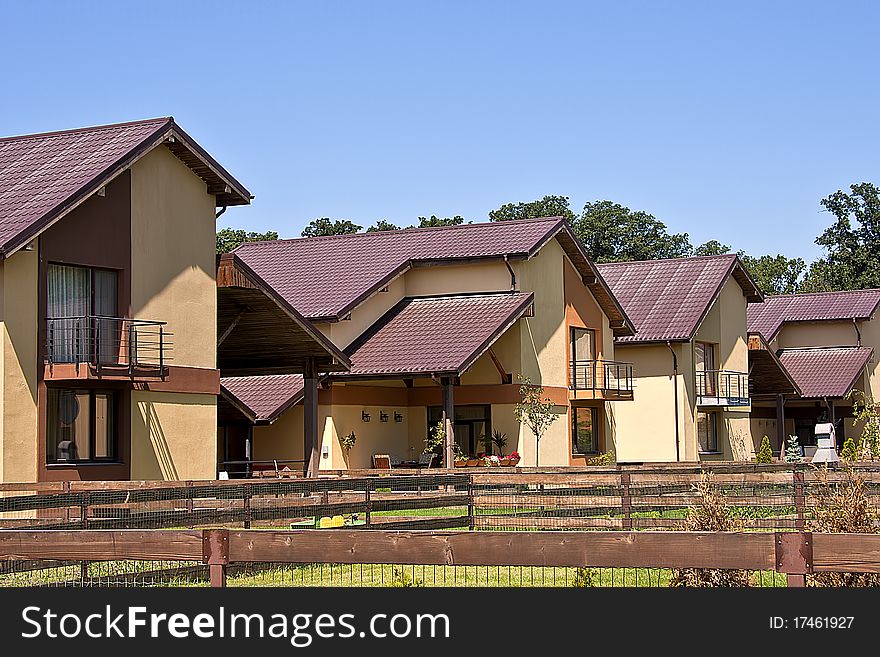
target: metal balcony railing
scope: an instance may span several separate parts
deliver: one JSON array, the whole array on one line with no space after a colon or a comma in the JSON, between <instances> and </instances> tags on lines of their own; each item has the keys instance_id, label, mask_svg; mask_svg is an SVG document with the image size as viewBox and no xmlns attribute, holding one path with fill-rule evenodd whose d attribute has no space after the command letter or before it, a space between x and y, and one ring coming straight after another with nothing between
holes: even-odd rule
<instances>
[{"instance_id":1,"label":"metal balcony railing","mask_svg":"<svg viewBox=\"0 0 880 657\"><path fill-rule=\"evenodd\" d=\"M89 365L100 371L102 367L117 369L126 367L130 376L145 370L165 376L172 344L169 338L173 335L165 329L166 322L94 315L83 316L47 318L46 337L46 362L51 366L58 364L76 364L78 374L80 365Z\"/></svg>"},{"instance_id":2,"label":"metal balcony railing","mask_svg":"<svg viewBox=\"0 0 880 657\"><path fill-rule=\"evenodd\" d=\"M631 363L607 360L598 359L570 361L570 389L597 391L608 394L612 393L622 396L631 397L633 393L633 371Z\"/></svg>"},{"instance_id":3,"label":"metal balcony railing","mask_svg":"<svg viewBox=\"0 0 880 657\"><path fill-rule=\"evenodd\" d=\"M696 378L696 387L697 403L703 405L744 406L749 405L750 401L749 394L749 378L747 373L743 372L724 370L697 370L695 374Z\"/></svg>"}]
</instances>

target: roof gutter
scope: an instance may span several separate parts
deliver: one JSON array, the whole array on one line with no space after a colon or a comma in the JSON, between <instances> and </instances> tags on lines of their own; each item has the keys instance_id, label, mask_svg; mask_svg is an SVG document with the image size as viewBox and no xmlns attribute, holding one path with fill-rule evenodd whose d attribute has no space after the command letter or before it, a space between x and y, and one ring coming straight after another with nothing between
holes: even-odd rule
<instances>
[{"instance_id":1,"label":"roof gutter","mask_svg":"<svg viewBox=\"0 0 880 657\"><path fill-rule=\"evenodd\" d=\"M680 461L680 439L679 420L678 369L677 355L672 347L671 342L667 340L666 344L673 358L673 376L674 398L675 443L676 461Z\"/></svg>"}]
</instances>

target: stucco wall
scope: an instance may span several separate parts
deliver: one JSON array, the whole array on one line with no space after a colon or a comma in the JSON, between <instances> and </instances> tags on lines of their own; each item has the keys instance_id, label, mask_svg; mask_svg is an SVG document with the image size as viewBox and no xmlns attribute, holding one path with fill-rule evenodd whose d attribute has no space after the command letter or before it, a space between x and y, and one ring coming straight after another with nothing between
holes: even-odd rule
<instances>
[{"instance_id":1,"label":"stucco wall","mask_svg":"<svg viewBox=\"0 0 880 657\"><path fill-rule=\"evenodd\" d=\"M216 397L212 395L133 391L131 395L131 477L135 480L165 480L212 479L216 476L217 454L216 428L217 424Z\"/></svg>"},{"instance_id":2,"label":"stucco wall","mask_svg":"<svg viewBox=\"0 0 880 657\"><path fill-rule=\"evenodd\" d=\"M173 365L216 368L216 356L215 199L207 191L205 183L164 147L158 147L145 156L131 168L132 229L132 258L131 310L133 318L167 321L167 330L173 333Z\"/></svg>"},{"instance_id":3,"label":"stucco wall","mask_svg":"<svg viewBox=\"0 0 880 657\"><path fill-rule=\"evenodd\" d=\"M20 250L0 264L0 290L2 345L0 368L3 384L0 408L0 481L35 481L37 477L37 363L38 359L37 330L37 292L38 252L36 248L31 251Z\"/></svg>"},{"instance_id":4,"label":"stucco wall","mask_svg":"<svg viewBox=\"0 0 880 657\"><path fill-rule=\"evenodd\" d=\"M801 322L784 324L777 335L776 342L777 348L857 345L857 333L851 321L825 321L823 322Z\"/></svg>"}]
</instances>

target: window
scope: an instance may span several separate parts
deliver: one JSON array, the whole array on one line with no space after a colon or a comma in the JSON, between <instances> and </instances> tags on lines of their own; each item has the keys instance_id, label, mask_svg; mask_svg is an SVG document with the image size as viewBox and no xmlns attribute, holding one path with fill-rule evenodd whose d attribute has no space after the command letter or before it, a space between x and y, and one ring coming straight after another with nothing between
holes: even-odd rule
<instances>
[{"instance_id":1,"label":"window","mask_svg":"<svg viewBox=\"0 0 880 657\"><path fill-rule=\"evenodd\" d=\"M116 460L116 399L113 391L99 390L47 388L47 463L105 461Z\"/></svg>"},{"instance_id":2,"label":"window","mask_svg":"<svg viewBox=\"0 0 880 657\"><path fill-rule=\"evenodd\" d=\"M571 359L575 361L595 360L595 333L592 329L576 328L571 328Z\"/></svg>"},{"instance_id":3,"label":"window","mask_svg":"<svg viewBox=\"0 0 880 657\"><path fill-rule=\"evenodd\" d=\"M572 411L572 454L595 454L599 452L598 409L587 407L574 407Z\"/></svg>"},{"instance_id":4,"label":"window","mask_svg":"<svg viewBox=\"0 0 880 657\"><path fill-rule=\"evenodd\" d=\"M473 455L487 451L483 441L485 436L491 438L491 407L487 405L464 405L455 407L455 414L453 424L453 429L456 441L463 453ZM428 407L428 432L432 431L436 424L442 420L442 407Z\"/></svg>"},{"instance_id":5,"label":"window","mask_svg":"<svg viewBox=\"0 0 880 657\"><path fill-rule=\"evenodd\" d=\"M717 418L718 414L715 412L697 412L696 416L697 432L700 453L713 453L718 452L717 429Z\"/></svg>"},{"instance_id":6,"label":"window","mask_svg":"<svg viewBox=\"0 0 880 657\"><path fill-rule=\"evenodd\" d=\"M88 317L116 317L117 311L118 272L111 270L56 264L49 264L47 276L47 315L52 362L73 362L91 359L94 355L102 362L114 362L118 345L117 324L111 320L93 319ZM94 354L93 334L101 336Z\"/></svg>"},{"instance_id":7,"label":"window","mask_svg":"<svg viewBox=\"0 0 880 657\"><path fill-rule=\"evenodd\" d=\"M715 349L713 344L702 342L696 342L694 349L694 359L698 394L708 396L716 396L716 391L715 372L716 368L715 363Z\"/></svg>"}]
</instances>

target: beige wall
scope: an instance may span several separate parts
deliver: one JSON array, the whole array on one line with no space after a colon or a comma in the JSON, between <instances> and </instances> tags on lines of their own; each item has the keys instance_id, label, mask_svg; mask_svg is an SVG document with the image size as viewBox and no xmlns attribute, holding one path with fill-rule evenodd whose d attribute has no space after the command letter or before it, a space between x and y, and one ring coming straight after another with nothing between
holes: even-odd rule
<instances>
[{"instance_id":1,"label":"beige wall","mask_svg":"<svg viewBox=\"0 0 880 657\"><path fill-rule=\"evenodd\" d=\"M37 366L38 359L37 330L37 311L38 249L32 251L20 250L0 264L0 338L2 342L0 353L0 372L3 384L0 406L0 481L35 481L37 477Z\"/></svg>"},{"instance_id":2,"label":"beige wall","mask_svg":"<svg viewBox=\"0 0 880 657\"><path fill-rule=\"evenodd\" d=\"M164 480L213 479L216 475L217 454L216 427L216 397L212 395L133 391L131 395L132 410L131 417L131 478L135 480Z\"/></svg>"},{"instance_id":3,"label":"beige wall","mask_svg":"<svg viewBox=\"0 0 880 657\"><path fill-rule=\"evenodd\" d=\"M837 346L857 345L857 336L856 331L851 321L827 321L825 322L801 322L784 324L780 330L775 341L776 349L798 347Z\"/></svg>"},{"instance_id":4,"label":"beige wall","mask_svg":"<svg viewBox=\"0 0 880 657\"><path fill-rule=\"evenodd\" d=\"M133 318L167 321L167 328L173 335L173 365L216 368L215 198L207 193L206 184L164 147L158 147L145 156L131 168L132 273L131 306Z\"/></svg>"}]
</instances>

